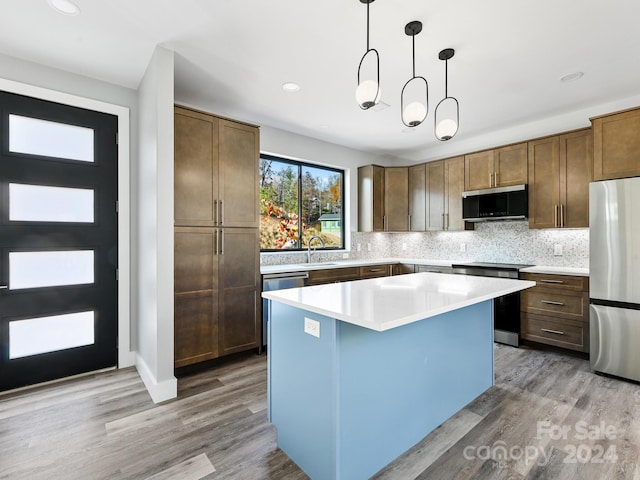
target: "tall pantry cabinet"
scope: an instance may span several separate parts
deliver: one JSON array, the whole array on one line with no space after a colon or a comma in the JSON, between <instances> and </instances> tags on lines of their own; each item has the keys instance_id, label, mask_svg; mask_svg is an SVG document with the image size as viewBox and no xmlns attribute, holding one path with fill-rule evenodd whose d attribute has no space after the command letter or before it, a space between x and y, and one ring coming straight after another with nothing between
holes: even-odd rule
<instances>
[{"instance_id":1,"label":"tall pantry cabinet","mask_svg":"<svg viewBox=\"0 0 640 480\"><path fill-rule=\"evenodd\" d=\"M259 131L257 127L213 116L205 113L175 106L174 203L175 266L174 270L175 292L175 368L258 347L260 342L259 202L258 185L259 159Z\"/></svg>"}]
</instances>

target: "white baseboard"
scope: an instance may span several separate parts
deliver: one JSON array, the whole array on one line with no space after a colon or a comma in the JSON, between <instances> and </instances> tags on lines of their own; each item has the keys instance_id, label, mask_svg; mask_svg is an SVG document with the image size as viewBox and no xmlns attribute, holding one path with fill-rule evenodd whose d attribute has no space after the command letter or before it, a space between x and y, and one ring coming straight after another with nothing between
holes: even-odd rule
<instances>
[{"instance_id":1,"label":"white baseboard","mask_svg":"<svg viewBox=\"0 0 640 480\"><path fill-rule=\"evenodd\" d=\"M174 376L171 379L160 382L154 376L144 360L137 354L135 364L138 372L154 403L158 403L178 397L177 396L177 380Z\"/></svg>"}]
</instances>

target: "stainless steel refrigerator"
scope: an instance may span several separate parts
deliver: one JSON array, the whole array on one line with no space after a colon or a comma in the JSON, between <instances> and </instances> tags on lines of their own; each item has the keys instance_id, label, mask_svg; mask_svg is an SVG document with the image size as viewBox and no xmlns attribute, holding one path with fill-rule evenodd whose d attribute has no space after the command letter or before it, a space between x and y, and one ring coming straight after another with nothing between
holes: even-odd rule
<instances>
[{"instance_id":1,"label":"stainless steel refrigerator","mask_svg":"<svg viewBox=\"0 0 640 480\"><path fill-rule=\"evenodd\" d=\"M633 380L640 381L640 177L617 180L590 183L590 366L597 371Z\"/></svg>"}]
</instances>

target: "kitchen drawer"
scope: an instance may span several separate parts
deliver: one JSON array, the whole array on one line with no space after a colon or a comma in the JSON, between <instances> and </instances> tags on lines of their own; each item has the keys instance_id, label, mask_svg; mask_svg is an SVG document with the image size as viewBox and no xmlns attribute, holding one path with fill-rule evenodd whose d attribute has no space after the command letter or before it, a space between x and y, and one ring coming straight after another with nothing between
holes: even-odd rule
<instances>
[{"instance_id":1,"label":"kitchen drawer","mask_svg":"<svg viewBox=\"0 0 640 480\"><path fill-rule=\"evenodd\" d=\"M587 292L579 292L551 290L547 288L534 287L521 292L521 310L526 312L543 315L549 315L564 318L570 318L586 321L588 313L588 307L589 301Z\"/></svg>"},{"instance_id":2,"label":"kitchen drawer","mask_svg":"<svg viewBox=\"0 0 640 480\"><path fill-rule=\"evenodd\" d=\"M392 265L392 275L412 274L415 273L415 265L413 264L408 264L400 263L402 264L398 264Z\"/></svg>"},{"instance_id":3,"label":"kitchen drawer","mask_svg":"<svg viewBox=\"0 0 640 480\"><path fill-rule=\"evenodd\" d=\"M453 267L447 266L423 265L416 265L416 273L425 272L440 273L453 274Z\"/></svg>"},{"instance_id":4,"label":"kitchen drawer","mask_svg":"<svg viewBox=\"0 0 640 480\"><path fill-rule=\"evenodd\" d=\"M343 268L312 270L309 271L309 277L306 282L306 285L314 285L338 282L356 280L360 279L360 267L345 267Z\"/></svg>"},{"instance_id":5,"label":"kitchen drawer","mask_svg":"<svg viewBox=\"0 0 640 480\"><path fill-rule=\"evenodd\" d=\"M546 287L556 289L579 291L588 291L589 287L589 277L545 274L529 273L520 273L520 279L523 280L535 281L539 287Z\"/></svg>"},{"instance_id":6,"label":"kitchen drawer","mask_svg":"<svg viewBox=\"0 0 640 480\"><path fill-rule=\"evenodd\" d=\"M568 320L525 313L521 313L521 339L527 340L583 352L588 352L589 348L589 338L588 323L572 320Z\"/></svg>"},{"instance_id":7,"label":"kitchen drawer","mask_svg":"<svg viewBox=\"0 0 640 480\"><path fill-rule=\"evenodd\" d=\"M382 277L389 276L390 274L390 265L376 265L364 266L360 267L360 278L362 279Z\"/></svg>"}]
</instances>

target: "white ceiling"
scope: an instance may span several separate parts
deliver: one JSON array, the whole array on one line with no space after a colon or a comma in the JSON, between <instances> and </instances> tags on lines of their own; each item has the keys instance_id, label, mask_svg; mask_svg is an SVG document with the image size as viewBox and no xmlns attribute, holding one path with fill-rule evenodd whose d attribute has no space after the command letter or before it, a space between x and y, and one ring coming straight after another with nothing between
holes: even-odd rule
<instances>
[{"instance_id":1,"label":"white ceiling","mask_svg":"<svg viewBox=\"0 0 640 480\"><path fill-rule=\"evenodd\" d=\"M83 12L78 16L64 16L53 11L44 0L4 0L1 5L0 52L5 54L136 89L156 45L176 51L176 100L185 104L209 106L217 113L262 125L267 125L361 150L413 161L429 158L476 140L495 132L639 95L640 0L450 0L437 2L420 0L378 0L371 4L371 46L378 49L381 61L382 100L391 107L380 111L361 111L354 100L357 67L366 46L366 6L355 0L75 0ZM406 22L422 20L424 28L416 38L416 73L428 78L430 91L430 109L427 121L407 134L400 118L400 90L411 75L411 40L403 33ZM433 136L433 109L444 93L444 62L437 60L438 51L451 46L457 53L449 63L449 93L460 101L461 123L459 134L444 145ZM577 71L585 72L582 80L561 84L559 77ZM280 86L289 81L302 85L298 93L285 93Z\"/></svg>"}]
</instances>

